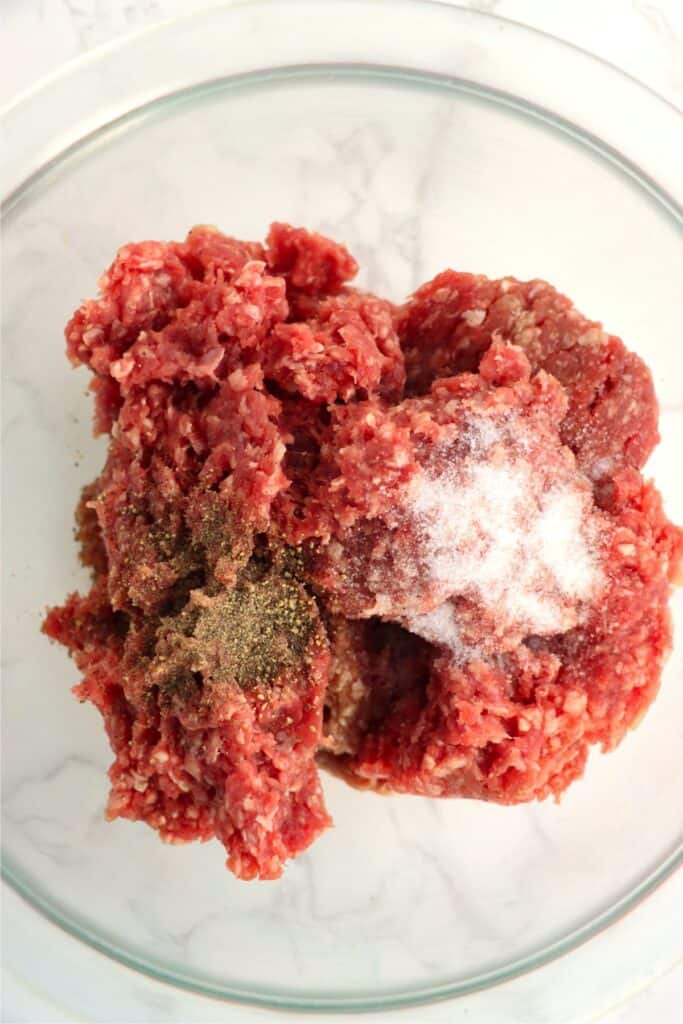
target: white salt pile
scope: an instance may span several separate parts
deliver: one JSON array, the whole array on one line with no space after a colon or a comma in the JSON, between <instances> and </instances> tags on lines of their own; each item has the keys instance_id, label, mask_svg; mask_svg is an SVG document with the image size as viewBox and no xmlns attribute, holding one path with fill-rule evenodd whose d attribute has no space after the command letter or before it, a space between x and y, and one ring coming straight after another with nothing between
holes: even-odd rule
<instances>
[{"instance_id":1,"label":"white salt pile","mask_svg":"<svg viewBox=\"0 0 683 1024\"><path fill-rule=\"evenodd\" d=\"M517 632L521 636L563 633L578 623L582 606L594 599L601 583L599 519L593 515L592 495L582 478L558 461L560 470L555 478L550 467L533 465L519 433L486 419L481 425L472 424L468 453L443 462L446 470L435 476L424 472L414 480L408 511L417 533L419 556L438 593L446 597L462 596L482 607L502 632ZM406 624L412 631L461 654L466 653L458 635L457 617L452 605L443 605L425 615L414 615Z\"/></svg>"}]
</instances>

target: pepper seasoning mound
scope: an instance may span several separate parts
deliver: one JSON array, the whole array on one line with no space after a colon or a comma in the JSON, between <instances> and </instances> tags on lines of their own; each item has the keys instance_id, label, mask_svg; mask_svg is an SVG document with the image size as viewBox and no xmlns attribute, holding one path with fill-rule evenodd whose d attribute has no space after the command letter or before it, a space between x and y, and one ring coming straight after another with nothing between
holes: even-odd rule
<instances>
[{"instance_id":1,"label":"pepper seasoning mound","mask_svg":"<svg viewBox=\"0 0 683 1024\"><path fill-rule=\"evenodd\" d=\"M75 516L82 559L92 572L91 590L48 612L43 631L67 647L83 677L73 692L100 710L114 755L106 816L145 821L169 844L217 837L226 848L228 868L242 879L274 878L330 824L317 767L325 767L359 788L514 803L560 795L583 771L591 744L612 749L640 719L656 694L671 638L667 599L683 558L683 533L666 519L658 492L639 472L657 441L657 408L650 372L640 359L543 281L495 280L448 269L399 306L349 286L358 265L342 245L301 228L274 223L264 244L233 239L208 226L195 227L183 242L143 242L124 245L100 281L100 296L81 305L66 327L67 355L92 373L96 432L109 434L107 459L99 477L84 490Z\"/></svg>"}]
</instances>

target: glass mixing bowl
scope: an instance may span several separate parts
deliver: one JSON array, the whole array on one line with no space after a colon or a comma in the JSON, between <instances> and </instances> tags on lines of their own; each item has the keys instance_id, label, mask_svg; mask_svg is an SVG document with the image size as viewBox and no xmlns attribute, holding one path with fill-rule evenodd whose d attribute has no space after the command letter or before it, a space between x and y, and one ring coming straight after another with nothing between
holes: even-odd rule
<instances>
[{"instance_id":1,"label":"glass mixing bowl","mask_svg":"<svg viewBox=\"0 0 683 1024\"><path fill-rule=\"evenodd\" d=\"M210 222L239 237L262 237L273 218L310 226L347 242L363 267L361 283L398 299L448 264L497 276L546 277L640 353L653 369L661 403L662 443L650 463L673 517L683 522L683 351L679 338L682 246L680 122L674 109L619 72L549 37L482 14L414 0L295 0L231 5L156 28L74 62L5 112L4 259L4 656L3 833L5 878L36 908L72 934L141 971L205 993L283 1007L342 1009L389 1006L463 993L532 969L607 926L667 875L681 859L683 605L680 593L674 601L678 640L657 701L639 728L610 756L593 753L585 776L561 802L512 808L358 793L326 777L327 802L337 824L274 883L242 883L226 873L218 844L169 849L145 825L103 821L110 754L98 714L71 697L75 666L38 633L44 608L86 582L71 538L72 512L80 488L102 464L103 443L92 440L85 373L70 370L63 352L62 326L120 244L130 239L181 237L193 223Z\"/></svg>"}]
</instances>

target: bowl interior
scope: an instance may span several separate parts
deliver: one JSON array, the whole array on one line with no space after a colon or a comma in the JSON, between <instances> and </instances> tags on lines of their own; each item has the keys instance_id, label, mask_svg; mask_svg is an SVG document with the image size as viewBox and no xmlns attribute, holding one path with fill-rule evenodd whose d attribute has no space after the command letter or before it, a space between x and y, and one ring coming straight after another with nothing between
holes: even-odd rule
<instances>
[{"instance_id":1,"label":"bowl interior","mask_svg":"<svg viewBox=\"0 0 683 1024\"><path fill-rule=\"evenodd\" d=\"M86 375L69 369L63 350L62 326L121 244L129 239L182 237L191 224L209 222L238 237L262 237L273 218L306 225L345 241L362 264L360 283L398 299L447 265L497 275L547 278L641 354L653 369L662 409L662 442L651 463L673 519L682 520L683 353L678 336L681 228L654 194L603 151L495 95L458 84L350 67L232 81L161 103L81 146L17 201L4 223L4 653L3 836L6 870L16 885L61 922L107 950L163 976L213 992L286 1004L331 1005L373 1004L469 988L549 957L614 914L668 868L680 847L683 596L673 601L678 633L660 696L637 730L610 756L592 755L585 776L561 802L514 808L358 793L327 777L324 788L336 825L274 883L241 884L225 871L220 845L165 848L146 826L102 821L110 756L99 716L68 692L78 675L65 654L38 634L44 607L87 583L71 538L73 509L81 486L96 476L105 448L91 437Z\"/></svg>"}]
</instances>

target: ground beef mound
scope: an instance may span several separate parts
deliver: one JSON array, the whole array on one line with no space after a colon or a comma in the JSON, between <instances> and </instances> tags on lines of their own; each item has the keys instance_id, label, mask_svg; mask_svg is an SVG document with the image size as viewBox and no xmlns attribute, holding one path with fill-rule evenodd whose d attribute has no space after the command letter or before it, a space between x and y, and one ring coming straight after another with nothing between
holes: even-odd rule
<instances>
[{"instance_id":1,"label":"ground beef mound","mask_svg":"<svg viewBox=\"0 0 683 1024\"><path fill-rule=\"evenodd\" d=\"M605 332L600 324L584 317L567 298L541 279L523 283L511 277L495 281L482 276L447 270L419 289L400 311L398 329L407 369L409 393L423 393L434 379L478 368L481 359L496 338L522 348L534 370L545 369L563 385L569 404L559 432L562 439L574 452L580 466L591 479L611 478L618 469L628 466L642 468L657 442L657 406L651 374L641 359L627 349L620 339Z\"/></svg>"},{"instance_id":2,"label":"ground beef mound","mask_svg":"<svg viewBox=\"0 0 683 1024\"><path fill-rule=\"evenodd\" d=\"M657 408L650 375L642 361L543 281L492 280L449 270L422 287L401 308L349 285L358 265L342 245L303 229L274 223L264 244L235 240L208 226L194 228L183 243L142 242L124 246L100 281L100 297L83 303L66 327L68 356L91 369L96 431L109 434L108 455L101 475L84 490L75 517L83 562L93 574L91 590L48 612L43 629L69 649L83 677L74 693L100 710L114 755L107 815L145 821L169 843L218 837L238 878L274 878L329 825L317 768L323 766L360 788L513 803L560 794L583 770L590 744L614 747L653 701L671 641L667 602L683 554L683 533L666 520L657 491L639 472L657 441Z\"/></svg>"}]
</instances>

